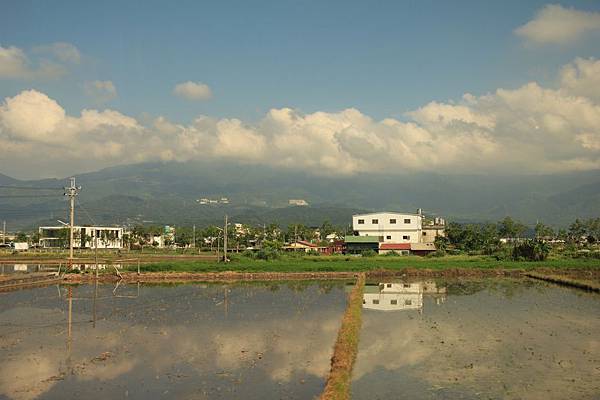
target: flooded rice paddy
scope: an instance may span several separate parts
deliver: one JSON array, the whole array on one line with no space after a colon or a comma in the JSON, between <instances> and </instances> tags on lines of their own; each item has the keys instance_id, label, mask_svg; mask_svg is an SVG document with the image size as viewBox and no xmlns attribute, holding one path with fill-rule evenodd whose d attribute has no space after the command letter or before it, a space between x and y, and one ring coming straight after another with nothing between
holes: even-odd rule
<instances>
[{"instance_id":1,"label":"flooded rice paddy","mask_svg":"<svg viewBox=\"0 0 600 400\"><path fill-rule=\"evenodd\" d=\"M234 284L109 284L58 285L0 293L0 399L39 399L104 398L145 399L314 399L324 388L334 344L350 288L346 283L313 281ZM365 288L360 342L352 383L352 399L600 399L600 295L528 279L439 280L370 282Z\"/></svg>"},{"instance_id":2,"label":"flooded rice paddy","mask_svg":"<svg viewBox=\"0 0 600 400\"><path fill-rule=\"evenodd\" d=\"M110 285L57 285L0 294L0 399L113 399L122 398L143 399L166 398L191 399L311 399L322 391L329 369L331 352L346 303L344 283L295 282L291 283L272 282L260 284Z\"/></svg>"},{"instance_id":3,"label":"flooded rice paddy","mask_svg":"<svg viewBox=\"0 0 600 400\"><path fill-rule=\"evenodd\" d=\"M431 282L389 282L365 286L363 306L363 323L357 361L353 372L352 399L587 399L600 398L600 295L531 280L497 280Z\"/></svg>"}]
</instances>

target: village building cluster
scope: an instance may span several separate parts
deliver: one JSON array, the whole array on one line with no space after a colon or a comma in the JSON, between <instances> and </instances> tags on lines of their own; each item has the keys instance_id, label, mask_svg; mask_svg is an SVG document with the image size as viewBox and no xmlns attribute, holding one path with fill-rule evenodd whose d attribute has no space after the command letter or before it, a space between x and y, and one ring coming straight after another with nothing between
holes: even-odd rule
<instances>
[{"instance_id":1,"label":"village building cluster","mask_svg":"<svg viewBox=\"0 0 600 400\"><path fill-rule=\"evenodd\" d=\"M446 221L442 218L426 218L420 210L415 213L379 212L353 215L351 226L342 232L333 230L324 231L322 227L303 227L303 232L293 232L286 234L277 226L258 228L238 223L229 223L229 234L235 240L230 241L229 251L259 251L266 241L276 241L281 243L280 250L291 252L303 252L315 254L345 254L356 255L368 252L377 254L424 255L436 251L435 241L437 237L445 236ZM197 234L194 226L193 237L183 241L180 229L169 225L143 229L139 227L130 229L119 227L78 225L73 228L74 238L73 247L77 249L128 249L149 246L156 248L170 248L203 247L212 250L221 248L223 240L223 228L217 227L207 228L204 234ZM69 242L68 225L59 226L39 226L35 246L41 248L64 248Z\"/></svg>"}]
</instances>

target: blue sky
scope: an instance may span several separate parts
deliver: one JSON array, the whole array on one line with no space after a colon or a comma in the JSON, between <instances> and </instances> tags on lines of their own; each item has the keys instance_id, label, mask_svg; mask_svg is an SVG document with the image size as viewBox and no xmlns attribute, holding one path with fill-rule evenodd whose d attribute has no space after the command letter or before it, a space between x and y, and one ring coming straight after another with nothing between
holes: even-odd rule
<instances>
[{"instance_id":1,"label":"blue sky","mask_svg":"<svg viewBox=\"0 0 600 400\"><path fill-rule=\"evenodd\" d=\"M144 113L163 116L186 123L199 114L257 120L270 108L291 107L307 112L339 110L354 107L377 119L388 117L403 118L404 113L434 100L441 101L460 98L463 93L483 94L499 87L512 88L531 80L551 84L557 69L579 55L600 57L600 48L592 37L568 47L528 46L512 32L528 21L546 3L542 1L462 2L426 1L351 2L262 1L170 2L139 1L67 2L13 1L4 3L0 19L0 45L15 46L25 50L47 43L67 42L76 46L82 54L82 62L63 79L46 81L20 81L0 80L1 97L13 96L25 88L35 88L55 99L71 114L78 114L81 109L95 106L82 92L82 82L93 80L112 80L118 91L118 97L104 106L138 117ZM213 90L213 99L201 102L189 102L172 96L173 85L187 80L204 82ZM561 4L587 11L600 11L600 2L582 1Z\"/></svg>"}]
</instances>

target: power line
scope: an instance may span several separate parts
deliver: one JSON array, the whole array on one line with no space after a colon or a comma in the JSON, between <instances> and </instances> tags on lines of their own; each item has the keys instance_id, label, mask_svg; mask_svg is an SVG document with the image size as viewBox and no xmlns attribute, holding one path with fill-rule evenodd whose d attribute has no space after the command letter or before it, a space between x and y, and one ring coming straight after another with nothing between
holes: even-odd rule
<instances>
[{"instance_id":1,"label":"power line","mask_svg":"<svg viewBox=\"0 0 600 400\"><path fill-rule=\"evenodd\" d=\"M90 220L91 221L93 225L97 225L96 221L94 220L88 212L79 201L80 200L76 199L77 204L80 208L80 209L84 211L84 212Z\"/></svg>"},{"instance_id":2,"label":"power line","mask_svg":"<svg viewBox=\"0 0 600 400\"><path fill-rule=\"evenodd\" d=\"M62 195L58 194L38 194L22 195L18 194L20 195L0 195L0 198L30 198L49 197L53 197L58 198Z\"/></svg>"},{"instance_id":3,"label":"power line","mask_svg":"<svg viewBox=\"0 0 600 400\"><path fill-rule=\"evenodd\" d=\"M20 186L0 185L0 188L14 189L23 190L55 190L59 191L63 189L61 188L50 188L38 187Z\"/></svg>"}]
</instances>

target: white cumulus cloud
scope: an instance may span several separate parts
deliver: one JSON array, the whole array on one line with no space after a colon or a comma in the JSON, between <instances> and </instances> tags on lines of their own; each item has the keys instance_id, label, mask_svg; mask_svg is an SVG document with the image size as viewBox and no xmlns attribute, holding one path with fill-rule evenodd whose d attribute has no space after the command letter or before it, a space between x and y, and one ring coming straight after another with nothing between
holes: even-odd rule
<instances>
[{"instance_id":1,"label":"white cumulus cloud","mask_svg":"<svg viewBox=\"0 0 600 400\"><path fill-rule=\"evenodd\" d=\"M209 100L212 96L212 92L209 86L201 82L197 82L187 81L188 82L179 83L174 87L173 92L175 95L188 100Z\"/></svg>"},{"instance_id":2,"label":"white cumulus cloud","mask_svg":"<svg viewBox=\"0 0 600 400\"><path fill-rule=\"evenodd\" d=\"M86 95L93 99L96 103L101 104L108 102L112 100L117 97L117 90L115 86L112 81L103 81L97 80L95 81L89 81L84 83L83 88Z\"/></svg>"},{"instance_id":3,"label":"white cumulus cloud","mask_svg":"<svg viewBox=\"0 0 600 400\"><path fill-rule=\"evenodd\" d=\"M515 33L530 43L539 44L563 44L575 41L587 33L594 32L600 32L600 13L582 11L571 8L565 8L560 5L551 4L545 6L536 13L535 17L524 25L516 29Z\"/></svg>"},{"instance_id":4,"label":"white cumulus cloud","mask_svg":"<svg viewBox=\"0 0 600 400\"><path fill-rule=\"evenodd\" d=\"M560 86L565 93L576 96L580 96L595 100L596 102L600 101L600 60L578 58L573 62L567 65L561 70L560 77Z\"/></svg>"}]
</instances>

